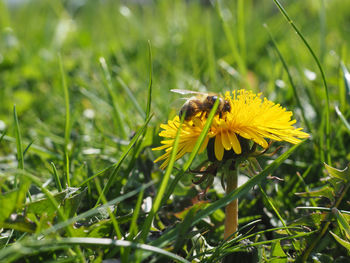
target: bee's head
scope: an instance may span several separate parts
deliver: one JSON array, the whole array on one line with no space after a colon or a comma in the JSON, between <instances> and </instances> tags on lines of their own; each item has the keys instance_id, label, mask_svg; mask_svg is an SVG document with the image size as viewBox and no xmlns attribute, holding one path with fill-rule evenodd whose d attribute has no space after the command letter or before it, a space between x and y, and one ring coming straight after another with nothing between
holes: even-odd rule
<instances>
[{"instance_id":1,"label":"bee's head","mask_svg":"<svg viewBox=\"0 0 350 263\"><path fill-rule=\"evenodd\" d=\"M209 105L214 105L214 104L218 98L218 96L214 95L210 95L208 96L207 96L206 100Z\"/></svg>"},{"instance_id":2,"label":"bee's head","mask_svg":"<svg viewBox=\"0 0 350 263\"><path fill-rule=\"evenodd\" d=\"M224 105L223 100L222 98L216 95L210 95L208 96L207 96L206 100L206 104L209 109L211 109L214 105L216 101L216 100L220 100L219 101L218 111L222 111Z\"/></svg>"}]
</instances>

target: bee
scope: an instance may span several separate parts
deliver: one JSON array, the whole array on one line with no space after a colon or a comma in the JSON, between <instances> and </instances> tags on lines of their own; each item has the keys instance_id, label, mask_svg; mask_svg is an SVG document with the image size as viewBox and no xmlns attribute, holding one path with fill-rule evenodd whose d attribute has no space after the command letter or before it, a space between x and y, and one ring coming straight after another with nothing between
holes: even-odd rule
<instances>
[{"instance_id":1,"label":"bee","mask_svg":"<svg viewBox=\"0 0 350 263\"><path fill-rule=\"evenodd\" d=\"M187 90L177 89L173 89L170 91L177 93L185 95L190 94L195 95L193 96L187 99L188 100L184 103L179 112L180 119L184 113L185 115L185 120L191 120L197 113L201 112L207 114L211 111L217 99L219 99L219 105L216 112L221 117L223 113L231 110L231 107L229 101L225 100L222 96L214 93L208 93L198 92Z\"/></svg>"}]
</instances>

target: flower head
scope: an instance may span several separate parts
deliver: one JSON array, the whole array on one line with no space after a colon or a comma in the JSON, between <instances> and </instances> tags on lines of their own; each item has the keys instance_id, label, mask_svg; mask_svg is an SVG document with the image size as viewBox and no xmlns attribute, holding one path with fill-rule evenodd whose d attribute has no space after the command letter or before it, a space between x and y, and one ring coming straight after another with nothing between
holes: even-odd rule
<instances>
[{"instance_id":1,"label":"flower head","mask_svg":"<svg viewBox=\"0 0 350 263\"><path fill-rule=\"evenodd\" d=\"M231 95L228 91L225 95L225 100L230 103L230 110L221 114L217 114L214 118L208 133L200 149L199 153L205 150L210 139L214 139L214 150L216 159L220 161L223 159L225 151L232 151L238 155L242 153L242 138L252 141L265 149L269 146L266 139L277 141L286 141L293 144L298 144L301 140L310 136L306 133L301 131L301 128L296 128L292 125L297 121L292 119L292 113L279 105L268 100L260 98L261 94L254 94L253 92L242 89L237 91L233 91ZM186 153L191 152L205 124L207 116L201 112L189 120L185 120L180 131L179 146L176 155L176 159L180 158ZM164 160L160 168L164 169L168 164L176 135L178 129L180 125L180 120L177 115L173 120L169 120L167 124L161 124L162 131L158 135L166 139L161 142L163 145L152 150L161 150L165 149L166 153L154 161L156 162Z\"/></svg>"}]
</instances>

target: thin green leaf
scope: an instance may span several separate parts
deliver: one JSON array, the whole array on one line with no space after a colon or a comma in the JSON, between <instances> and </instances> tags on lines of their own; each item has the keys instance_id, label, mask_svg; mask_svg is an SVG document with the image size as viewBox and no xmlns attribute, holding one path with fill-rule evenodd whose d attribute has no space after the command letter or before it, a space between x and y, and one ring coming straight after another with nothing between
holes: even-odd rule
<instances>
[{"instance_id":1,"label":"thin green leaf","mask_svg":"<svg viewBox=\"0 0 350 263\"><path fill-rule=\"evenodd\" d=\"M116 78L118 82L126 94L127 94L135 109L138 111L142 118L145 118L146 116L145 112L144 111L141 107L137 100L130 89L129 88L123 80L118 76L117 78Z\"/></svg>"},{"instance_id":2,"label":"thin green leaf","mask_svg":"<svg viewBox=\"0 0 350 263\"><path fill-rule=\"evenodd\" d=\"M335 110L337 114L345 126L348 130L349 132L350 130L350 125L340 110L338 106L335 106Z\"/></svg>"},{"instance_id":3,"label":"thin green leaf","mask_svg":"<svg viewBox=\"0 0 350 263\"><path fill-rule=\"evenodd\" d=\"M344 240L335 234L331 231L329 231L339 244L340 244L344 247L349 251L350 251L350 242L346 241L347 240Z\"/></svg>"},{"instance_id":4,"label":"thin green leaf","mask_svg":"<svg viewBox=\"0 0 350 263\"><path fill-rule=\"evenodd\" d=\"M303 209L314 210L327 211L331 212L332 210L332 208L322 207L318 207L308 206L302 207L298 206L300 207L296 207L296 209ZM350 216L350 211L340 210L338 211L345 214L349 214Z\"/></svg>"},{"instance_id":5,"label":"thin green leaf","mask_svg":"<svg viewBox=\"0 0 350 263\"><path fill-rule=\"evenodd\" d=\"M330 107L329 94L328 87L326 79L325 74L319 60L315 54L313 50L301 32L296 26L293 21L278 0L273 0L275 4L276 4L280 11L297 34L301 39L304 44L307 48L315 61L319 70L321 74L322 79L326 97L326 144L327 150L326 148L327 161L330 165L331 164L330 137L331 128L330 121Z\"/></svg>"},{"instance_id":6,"label":"thin green leaf","mask_svg":"<svg viewBox=\"0 0 350 263\"><path fill-rule=\"evenodd\" d=\"M182 223L177 236L174 247L174 252L178 252L183 246L183 244L187 241L188 235L191 225L193 219L195 214L201 206L203 204L199 204L199 205L193 207L187 212L185 217Z\"/></svg>"},{"instance_id":7,"label":"thin green leaf","mask_svg":"<svg viewBox=\"0 0 350 263\"><path fill-rule=\"evenodd\" d=\"M17 221L11 222L1 222L0 220L0 228L8 229L12 229L18 231L28 233L34 233L35 231L36 226L34 223L30 222L23 221L15 222Z\"/></svg>"},{"instance_id":8,"label":"thin green leaf","mask_svg":"<svg viewBox=\"0 0 350 263\"><path fill-rule=\"evenodd\" d=\"M32 151L36 153L44 156L50 158L54 158L59 160L63 160L61 155L58 154L50 151L40 146L33 144L31 146ZM8 136L4 133L3 135L2 133L2 137L4 141L8 141L11 142L16 143L16 138L14 138L10 136ZM25 142L27 141L23 140L24 143L27 143Z\"/></svg>"},{"instance_id":9,"label":"thin green leaf","mask_svg":"<svg viewBox=\"0 0 350 263\"><path fill-rule=\"evenodd\" d=\"M344 217L339 211L338 209L334 207L332 210L333 213L337 219L338 224L341 229L345 232L345 237L346 235L347 240L350 240L350 226L347 221Z\"/></svg>"},{"instance_id":10,"label":"thin green leaf","mask_svg":"<svg viewBox=\"0 0 350 263\"><path fill-rule=\"evenodd\" d=\"M150 115L151 110L152 94L152 87L153 79L152 81L153 75L152 54L151 45L150 41L148 41L149 53L149 77L148 94L147 102L146 115L146 120Z\"/></svg>"},{"instance_id":11,"label":"thin green leaf","mask_svg":"<svg viewBox=\"0 0 350 263\"><path fill-rule=\"evenodd\" d=\"M320 197L318 198L324 197L328 199L332 202L334 202L335 198L334 190L328 185L326 185L316 189L308 191L310 192L306 192L294 193L297 195L303 197Z\"/></svg>"},{"instance_id":12,"label":"thin green leaf","mask_svg":"<svg viewBox=\"0 0 350 263\"><path fill-rule=\"evenodd\" d=\"M270 206L273 210L281 222L283 226L287 228L287 226L285 222L274 203L265 192L263 188L259 185L259 188L265 199L268 202ZM293 240L292 239L292 244L295 250L298 251L299 251L300 247L298 243ZM287 232L291 237L292 233L287 229L286 230Z\"/></svg>"},{"instance_id":13,"label":"thin green leaf","mask_svg":"<svg viewBox=\"0 0 350 263\"><path fill-rule=\"evenodd\" d=\"M29 149L33 143L35 141L31 141L27 146L23 152L23 157Z\"/></svg>"},{"instance_id":14,"label":"thin green leaf","mask_svg":"<svg viewBox=\"0 0 350 263\"><path fill-rule=\"evenodd\" d=\"M138 131L134 136L130 142L127 148L123 153L119 160L114 166L114 170L103 189L95 205L95 208L100 202L102 194L103 195L107 192L112 185L120 169L121 165L141 135L144 131L149 122L152 117L152 114L145 122L144 124ZM94 178L90 177L81 184L88 182ZM94 175L97 176L98 174Z\"/></svg>"},{"instance_id":15,"label":"thin green leaf","mask_svg":"<svg viewBox=\"0 0 350 263\"><path fill-rule=\"evenodd\" d=\"M264 24L264 26L269 34L270 38L272 42L276 52L278 56L281 61L284 68L288 76L289 81L292 87L294 95L294 97L296 100L297 104L301 111L302 117L309 131L312 131L312 127L310 124L310 123L306 117L304 108L302 105L299 95L297 91L296 85L295 85L288 66L278 47L278 46L271 32L266 24Z\"/></svg>"},{"instance_id":16,"label":"thin green leaf","mask_svg":"<svg viewBox=\"0 0 350 263\"><path fill-rule=\"evenodd\" d=\"M53 175L56 185L57 188L59 192L62 192L63 190L60 180L60 179L57 172L56 168L53 162L49 163L51 164L53 171Z\"/></svg>"},{"instance_id":17,"label":"thin green leaf","mask_svg":"<svg viewBox=\"0 0 350 263\"><path fill-rule=\"evenodd\" d=\"M15 132L16 138L17 152L18 168L20 169L24 169L24 163L22 147L22 143L20 131L18 118L17 116L16 107L14 104L13 113L14 120L15 126ZM15 178L15 187L17 187L17 178Z\"/></svg>"},{"instance_id":18,"label":"thin green leaf","mask_svg":"<svg viewBox=\"0 0 350 263\"><path fill-rule=\"evenodd\" d=\"M152 181L148 183L143 185L137 189L129 192L108 202L106 204L96 208L91 209L74 217L68 219L64 222L61 222L44 231L39 234L46 235L55 232L73 223L100 213L101 209L105 209L110 206L123 201L135 195L141 191L149 187L155 183Z\"/></svg>"},{"instance_id":19,"label":"thin green leaf","mask_svg":"<svg viewBox=\"0 0 350 263\"><path fill-rule=\"evenodd\" d=\"M136 235L138 231L137 221L140 210L141 207L144 194L144 193L143 189L139 194L135 207L132 218L129 231L130 235L128 236L128 240L131 241Z\"/></svg>"},{"instance_id":20,"label":"thin green leaf","mask_svg":"<svg viewBox=\"0 0 350 263\"><path fill-rule=\"evenodd\" d=\"M311 232L307 232L296 234L296 235L279 238L257 242L256 242L249 244L249 247L258 246L260 246L270 244L274 244L276 242L284 240L289 240L304 237L309 236L317 232L315 231L309 231Z\"/></svg>"},{"instance_id":21,"label":"thin green leaf","mask_svg":"<svg viewBox=\"0 0 350 263\"><path fill-rule=\"evenodd\" d=\"M339 179L343 181L348 182L350 179L350 173L349 166L342 170L337 169L332 167L327 164L324 164L326 169L331 177Z\"/></svg>"},{"instance_id":22,"label":"thin green leaf","mask_svg":"<svg viewBox=\"0 0 350 263\"><path fill-rule=\"evenodd\" d=\"M109 95L112 105L114 117L115 125L116 130L120 132L120 136L124 139L127 138L127 134L125 128L126 123L124 121L122 117L122 113L118 105L118 101L116 96L114 92L113 91L113 87L112 80L106 61L103 57L100 57L99 60L101 68L104 74L105 82L105 86Z\"/></svg>"},{"instance_id":23,"label":"thin green leaf","mask_svg":"<svg viewBox=\"0 0 350 263\"><path fill-rule=\"evenodd\" d=\"M272 244L271 249L271 257L274 258L270 261L268 262L273 263L283 263L288 262L287 256L283 250L281 246L280 242L276 242Z\"/></svg>"},{"instance_id":24,"label":"thin green leaf","mask_svg":"<svg viewBox=\"0 0 350 263\"><path fill-rule=\"evenodd\" d=\"M197 140L195 145L192 150L192 151L186 163L183 165L182 170L184 172L188 170L194 159L197 155L201 146L203 143L206 137L211 126L212 121L216 113L219 103L220 100L216 100L216 101L212 108L200 135Z\"/></svg>"},{"instance_id":25,"label":"thin green leaf","mask_svg":"<svg viewBox=\"0 0 350 263\"><path fill-rule=\"evenodd\" d=\"M6 131L3 131L2 135L0 137L0 144L4 138L6 134Z\"/></svg>"},{"instance_id":26,"label":"thin green leaf","mask_svg":"<svg viewBox=\"0 0 350 263\"><path fill-rule=\"evenodd\" d=\"M59 64L61 77L62 81L62 87L64 92L65 106L65 134L64 139L65 137L64 151L65 169L66 181L67 187L71 187L70 180L70 170L68 146L70 142L71 125L70 122L70 102L68 86L67 86L65 74L61 55L59 54L58 56L59 60Z\"/></svg>"},{"instance_id":27,"label":"thin green leaf","mask_svg":"<svg viewBox=\"0 0 350 263\"><path fill-rule=\"evenodd\" d=\"M341 67L343 74L343 78L346 90L346 97L349 102L350 100L350 74L345 65L342 61L341 63Z\"/></svg>"},{"instance_id":28,"label":"thin green leaf","mask_svg":"<svg viewBox=\"0 0 350 263\"><path fill-rule=\"evenodd\" d=\"M217 13L221 21L224 32L228 42L231 49L232 55L234 59L238 66L239 72L243 75L245 75L246 71L246 67L245 63L240 54L237 47L236 38L233 33L230 25L228 23L226 18L225 20L223 13L221 5L221 1L216 1L215 4Z\"/></svg>"},{"instance_id":29,"label":"thin green leaf","mask_svg":"<svg viewBox=\"0 0 350 263\"><path fill-rule=\"evenodd\" d=\"M139 194L136 204L135 209L133 213L129 230L129 234L127 238L128 241L132 241L136 235L138 231L137 222L138 217L142 203L144 192L144 190L142 190ZM122 262L128 262L128 258L130 253L130 248L127 248L124 253L122 258Z\"/></svg>"},{"instance_id":30,"label":"thin green leaf","mask_svg":"<svg viewBox=\"0 0 350 263\"><path fill-rule=\"evenodd\" d=\"M138 239L142 241L142 242L146 242L146 239L150 229L153 219L157 212L160 206L165 193L168 182L175 162L180 138L181 130L182 125L185 118L185 114L184 113L181 119L180 125L177 131L172 150L170 156L170 160L166 170L165 174L159 187L159 189L156 197L153 202L151 210L146 219L143 225L141 233Z\"/></svg>"},{"instance_id":31,"label":"thin green leaf","mask_svg":"<svg viewBox=\"0 0 350 263\"><path fill-rule=\"evenodd\" d=\"M16 246L10 246L4 249L0 250L0 261L4 260L8 260L13 261L18 259L24 256L28 256L35 253L39 251L47 251L52 250L61 249L65 247L71 247L71 245L103 246L114 247L112 246L123 247L130 247L135 249L139 249L153 253L159 254L167 257L178 262L187 263L191 263L183 258L177 255L162 249L149 245L143 244L133 243L129 241L121 240L116 240L105 238L62 238L60 239L27 240L27 241L17 243Z\"/></svg>"},{"instance_id":32,"label":"thin green leaf","mask_svg":"<svg viewBox=\"0 0 350 263\"><path fill-rule=\"evenodd\" d=\"M140 236L141 240L145 240L147 236L152 221L156 211L158 211L159 206L160 206L162 201L164 202L168 198L175 187L176 180L173 181L171 185L166 193L166 187L170 177L175 160L177 152L177 147L180 134L180 127L177 131L177 135L175 139L173 149L171 154L169 163L161 184L160 189L156 198L153 204L152 209L148 217L147 217ZM203 128L201 133L197 140L188 160L184 165L180 173L182 175L176 178L179 178L188 170L190 166L197 154L209 130L212 121L216 113L216 111L219 105L219 99L214 104L207 119L206 123ZM185 115L186 114L182 115L181 123L183 122Z\"/></svg>"},{"instance_id":33,"label":"thin green leaf","mask_svg":"<svg viewBox=\"0 0 350 263\"><path fill-rule=\"evenodd\" d=\"M124 238L120 229L119 224L116 219L115 216L111 210L109 206L107 206L106 209L110 219L111 219L114 229L115 232L118 240L120 240ZM99 194L100 194L101 198L103 204L106 205L107 201L105 197L101 192L101 187L99 182L99 178L96 178L95 180L95 184ZM125 254L125 250L126 249L122 248L120 250L121 257L123 258Z\"/></svg>"},{"instance_id":34,"label":"thin green leaf","mask_svg":"<svg viewBox=\"0 0 350 263\"><path fill-rule=\"evenodd\" d=\"M175 178L169 187L163 199L164 201L162 202L164 202L169 199L170 196L173 192L177 184L182 177L189 168L192 163L194 159L197 155L201 146L205 139L210 128L211 124L216 112L217 108L219 105L219 100L217 100L213 106L205 124L200 135L197 140L195 145L187 161L183 166L181 171L180 172Z\"/></svg>"}]
</instances>

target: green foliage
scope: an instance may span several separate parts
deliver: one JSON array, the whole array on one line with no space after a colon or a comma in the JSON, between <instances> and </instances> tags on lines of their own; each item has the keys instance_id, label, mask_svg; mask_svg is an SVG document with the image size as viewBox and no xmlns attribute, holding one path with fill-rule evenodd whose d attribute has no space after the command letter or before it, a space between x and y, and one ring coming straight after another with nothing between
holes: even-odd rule
<instances>
[{"instance_id":1,"label":"green foliage","mask_svg":"<svg viewBox=\"0 0 350 263\"><path fill-rule=\"evenodd\" d=\"M0 262L100 262L106 259L118 259L123 262L239 262L243 259L253 262L345 262L350 249L349 170L350 117L349 34L350 3L346 1L257 1L247 0L225 1L94 1L51 1L0 1ZM169 91L173 88L223 93L232 89L245 88L258 92L292 111L298 123L312 137L297 146L274 142L271 152L281 145L284 149L271 156L258 157L262 170L254 175L249 166L241 166L239 177L243 182L230 195L224 195L220 173L198 185L193 183L194 174L189 171L205 163L207 156L198 153L205 131L191 154L169 165L164 173L153 161L161 154L150 149L160 145L159 125L177 113L178 108L172 104L180 98ZM239 233L231 241L223 240L224 206L239 198Z\"/></svg>"}]
</instances>

